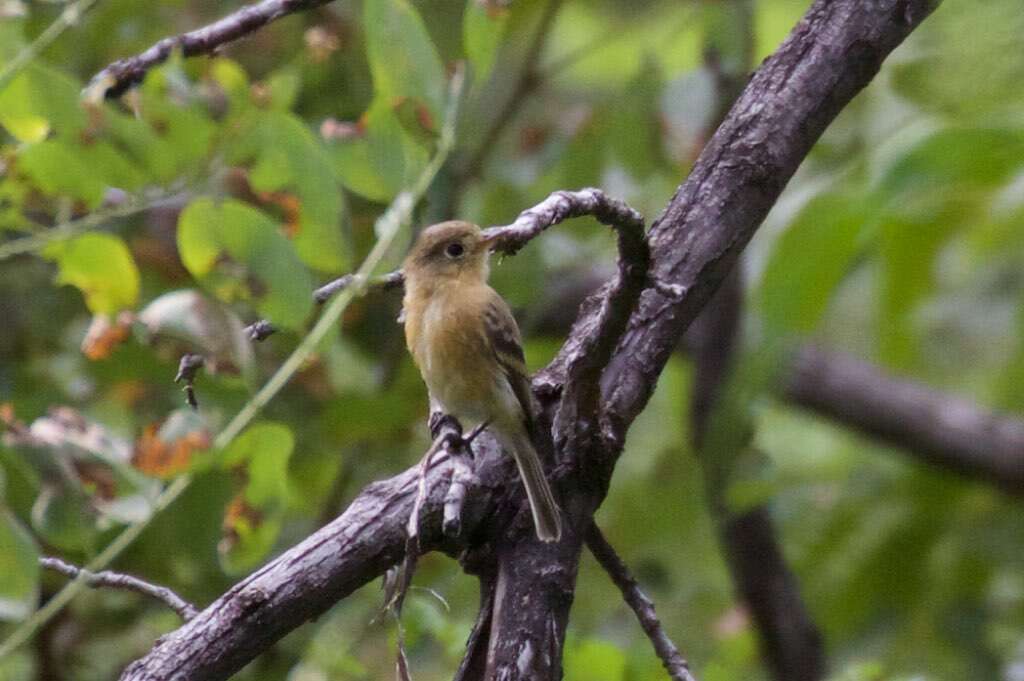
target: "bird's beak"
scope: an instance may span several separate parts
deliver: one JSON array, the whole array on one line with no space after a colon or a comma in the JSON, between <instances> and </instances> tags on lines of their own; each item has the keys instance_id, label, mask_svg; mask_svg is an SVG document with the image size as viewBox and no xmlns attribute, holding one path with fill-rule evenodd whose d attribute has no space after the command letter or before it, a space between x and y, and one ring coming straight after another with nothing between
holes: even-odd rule
<instances>
[{"instance_id":1,"label":"bird's beak","mask_svg":"<svg viewBox=\"0 0 1024 681\"><path fill-rule=\"evenodd\" d=\"M500 241L502 235L500 231L495 230L489 233L485 233L481 239L480 242L483 247L489 250L493 250L494 246Z\"/></svg>"}]
</instances>

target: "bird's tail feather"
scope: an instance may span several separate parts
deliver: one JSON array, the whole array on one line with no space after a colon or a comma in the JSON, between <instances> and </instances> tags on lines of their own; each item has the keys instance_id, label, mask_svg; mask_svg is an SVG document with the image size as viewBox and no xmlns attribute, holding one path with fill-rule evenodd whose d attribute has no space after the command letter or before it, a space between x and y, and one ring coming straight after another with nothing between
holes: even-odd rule
<instances>
[{"instance_id":1,"label":"bird's tail feather","mask_svg":"<svg viewBox=\"0 0 1024 681\"><path fill-rule=\"evenodd\" d=\"M506 444L517 464L528 497L537 535L540 540L546 542L555 542L561 538L561 525L560 510L547 480L537 452L525 431L515 434Z\"/></svg>"}]
</instances>

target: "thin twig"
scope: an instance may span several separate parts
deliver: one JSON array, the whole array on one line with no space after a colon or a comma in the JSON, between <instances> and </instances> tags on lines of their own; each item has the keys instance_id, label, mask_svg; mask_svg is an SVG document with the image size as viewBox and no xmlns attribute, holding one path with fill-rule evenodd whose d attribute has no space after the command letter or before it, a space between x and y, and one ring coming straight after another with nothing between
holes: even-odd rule
<instances>
[{"instance_id":1,"label":"thin twig","mask_svg":"<svg viewBox=\"0 0 1024 681\"><path fill-rule=\"evenodd\" d=\"M164 38L140 54L113 62L93 77L86 89L88 99L98 99L105 97L115 97L143 80L149 69L167 60L176 49L186 57L214 53L226 44L247 36L271 22L290 14L320 7L332 0L264 0L258 3L246 6L204 27L176 36Z\"/></svg>"},{"instance_id":2,"label":"thin twig","mask_svg":"<svg viewBox=\"0 0 1024 681\"><path fill-rule=\"evenodd\" d=\"M140 212L172 203L181 200L183 194L174 194L148 201L135 199L107 209L98 210L82 217L59 224L36 233L0 244L0 261L24 253L35 252L54 242L67 240L99 227L112 220L129 216Z\"/></svg>"},{"instance_id":3,"label":"thin twig","mask_svg":"<svg viewBox=\"0 0 1024 681\"><path fill-rule=\"evenodd\" d=\"M113 588L133 591L161 601L181 617L183 621L188 621L198 613L197 608L179 596L169 588L153 584L130 575L108 571L92 572L75 566L55 557L41 557L40 562L41 567L64 575L72 579L81 579L86 586L93 588Z\"/></svg>"},{"instance_id":4,"label":"thin twig","mask_svg":"<svg viewBox=\"0 0 1024 681\"><path fill-rule=\"evenodd\" d=\"M687 663L666 633L656 613L653 602L641 589L628 568L604 536L596 524L592 523L588 529L585 539L588 548L622 593L624 600L634 612L640 624L653 646L664 667L673 681L695 681Z\"/></svg>"},{"instance_id":5,"label":"thin twig","mask_svg":"<svg viewBox=\"0 0 1024 681\"><path fill-rule=\"evenodd\" d=\"M649 256L644 233L644 220L642 215L623 201L610 197L598 188L586 188L576 191L556 191L535 206L520 213L516 220L509 225L488 227L484 234L493 238L492 250L508 255L513 255L530 241L548 228L572 218L589 215L616 230L619 240L620 281L637 279L644 274ZM313 292L314 301L322 304L338 293L358 282L364 287L388 290L400 288L404 283L404 275L400 269L369 279L359 277L358 273L344 275L320 287ZM245 329L251 340L261 341L278 330L265 320L258 320Z\"/></svg>"},{"instance_id":6,"label":"thin twig","mask_svg":"<svg viewBox=\"0 0 1024 681\"><path fill-rule=\"evenodd\" d=\"M323 304L335 294L353 284L356 280L355 275L347 274L324 285L314 291L313 296L315 303ZM401 286L404 280L401 271L396 271L371 279L367 285L376 288L381 288L385 290Z\"/></svg>"},{"instance_id":7,"label":"thin twig","mask_svg":"<svg viewBox=\"0 0 1024 681\"><path fill-rule=\"evenodd\" d=\"M195 378L198 372L205 364L205 358L201 355L191 353L187 353L181 357L179 364L179 368L174 380L175 384L184 381L183 389L186 394L186 400L189 406L194 410L198 409L198 401L196 397L194 386Z\"/></svg>"},{"instance_id":8,"label":"thin twig","mask_svg":"<svg viewBox=\"0 0 1024 681\"><path fill-rule=\"evenodd\" d=\"M66 30L78 23L82 17L98 0L79 0L67 5L55 21L36 37L34 41L23 49L0 70L0 91L3 91L22 69L30 63L62 34Z\"/></svg>"}]
</instances>

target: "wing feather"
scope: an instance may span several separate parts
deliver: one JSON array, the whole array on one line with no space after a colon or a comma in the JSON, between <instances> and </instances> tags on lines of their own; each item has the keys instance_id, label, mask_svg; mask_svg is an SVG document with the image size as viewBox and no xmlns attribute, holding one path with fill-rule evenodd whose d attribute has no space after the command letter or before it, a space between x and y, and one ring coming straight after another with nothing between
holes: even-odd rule
<instances>
[{"instance_id":1,"label":"wing feather","mask_svg":"<svg viewBox=\"0 0 1024 681\"><path fill-rule=\"evenodd\" d=\"M528 372L522 347L521 334L507 302L495 293L488 302L484 314L485 326L490 344L511 388L522 408L524 419L528 432L533 436L533 405Z\"/></svg>"}]
</instances>

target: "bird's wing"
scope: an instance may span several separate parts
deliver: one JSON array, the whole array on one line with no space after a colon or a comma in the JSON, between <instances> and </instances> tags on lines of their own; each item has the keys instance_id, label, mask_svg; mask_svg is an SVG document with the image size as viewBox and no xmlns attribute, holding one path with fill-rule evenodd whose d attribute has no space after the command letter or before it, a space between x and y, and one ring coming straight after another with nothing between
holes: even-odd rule
<instances>
[{"instance_id":1,"label":"bird's wing","mask_svg":"<svg viewBox=\"0 0 1024 681\"><path fill-rule=\"evenodd\" d=\"M529 376L522 347L521 335L509 305L495 292L485 307L485 324L489 343L522 409L528 433L533 434L533 407Z\"/></svg>"}]
</instances>

